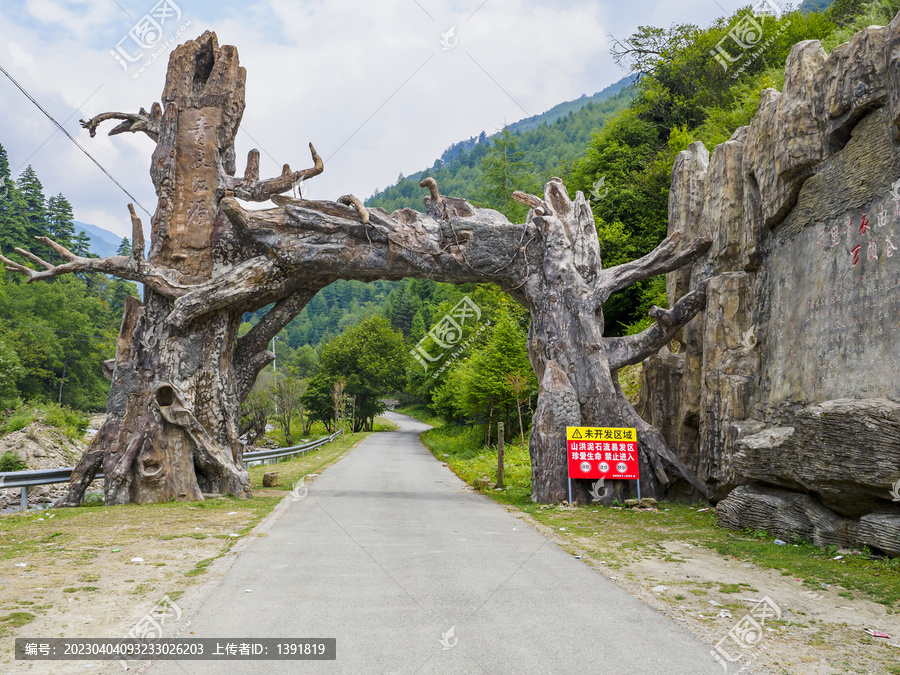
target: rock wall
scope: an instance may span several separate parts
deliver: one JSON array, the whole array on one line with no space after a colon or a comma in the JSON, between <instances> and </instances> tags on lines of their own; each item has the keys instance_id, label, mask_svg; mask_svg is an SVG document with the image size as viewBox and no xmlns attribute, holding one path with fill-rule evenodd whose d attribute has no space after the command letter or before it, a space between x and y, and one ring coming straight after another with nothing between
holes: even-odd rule
<instances>
[{"instance_id":1,"label":"rock wall","mask_svg":"<svg viewBox=\"0 0 900 675\"><path fill-rule=\"evenodd\" d=\"M891 492L900 479L900 76L900 14L888 27L870 27L827 55L817 40L797 43L788 58L783 91L764 90L756 117L710 154L700 142L689 147L675 160L669 204L669 230L683 229L688 238L705 231L714 241L707 257L668 276L670 304L699 282L708 284L707 309L686 326L673 344L645 362L639 413L662 431L673 450L707 482L723 526L747 527L848 546L867 546L900 556L900 503Z\"/></svg>"}]
</instances>

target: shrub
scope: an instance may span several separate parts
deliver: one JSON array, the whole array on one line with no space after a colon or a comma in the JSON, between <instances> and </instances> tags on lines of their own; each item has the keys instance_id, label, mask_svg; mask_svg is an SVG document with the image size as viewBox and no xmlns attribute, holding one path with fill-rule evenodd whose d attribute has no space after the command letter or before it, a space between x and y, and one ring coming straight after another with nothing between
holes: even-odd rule
<instances>
[{"instance_id":1,"label":"shrub","mask_svg":"<svg viewBox=\"0 0 900 675\"><path fill-rule=\"evenodd\" d=\"M18 455L12 451L8 451L0 457L0 472L20 471L27 468L26 464L20 460Z\"/></svg>"}]
</instances>

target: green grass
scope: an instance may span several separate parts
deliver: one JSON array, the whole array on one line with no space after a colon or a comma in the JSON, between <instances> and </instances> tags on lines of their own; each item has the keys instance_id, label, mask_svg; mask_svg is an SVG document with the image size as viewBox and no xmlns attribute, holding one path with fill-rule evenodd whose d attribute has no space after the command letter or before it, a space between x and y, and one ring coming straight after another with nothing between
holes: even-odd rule
<instances>
[{"instance_id":1,"label":"green grass","mask_svg":"<svg viewBox=\"0 0 900 675\"><path fill-rule=\"evenodd\" d=\"M542 505L531 502L531 468L527 449L508 444L505 451L504 490L486 489L486 493L498 502L515 506L567 538L573 540L590 555L614 568L651 556L676 564L690 564L690 549L668 554L662 544L669 542L679 542L711 549L726 558L752 563L801 580L809 589L820 589L827 585L846 597L862 597L885 605L889 612L900 612L900 558L888 559L871 556L867 550L835 560L835 547L822 548L797 540L786 546L775 545L773 536L761 531L734 531L718 528L715 509L701 511L689 504L662 502L658 514L590 505L569 509L554 505ZM492 488L496 479L497 463L496 448L483 448L482 427L461 427L457 445L456 426L438 426L423 434L421 438L437 459L447 463L460 478L472 485L476 479L487 477ZM745 584L728 584L719 589L723 593L755 592ZM695 594L706 592L692 589Z\"/></svg>"},{"instance_id":2,"label":"green grass","mask_svg":"<svg viewBox=\"0 0 900 675\"><path fill-rule=\"evenodd\" d=\"M482 426L459 427L453 426L443 426L429 430L422 435L422 439L425 444L439 460L446 462L459 477L472 485L476 479L485 478L489 480L491 488L496 484L498 465L496 448L486 448L480 445L483 435ZM504 503L515 504L530 503L531 487L531 466L527 448L520 445L506 444L504 450L504 488L500 490L488 489L494 498Z\"/></svg>"},{"instance_id":3,"label":"green grass","mask_svg":"<svg viewBox=\"0 0 900 675\"><path fill-rule=\"evenodd\" d=\"M21 627L33 621L37 616L29 612L17 611L9 614L0 618L0 637L5 637L13 633L12 629Z\"/></svg>"},{"instance_id":4,"label":"green grass","mask_svg":"<svg viewBox=\"0 0 900 675\"><path fill-rule=\"evenodd\" d=\"M198 562L193 569L185 572L184 575L190 577L198 575L207 571L209 566L220 556L215 556Z\"/></svg>"},{"instance_id":5,"label":"green grass","mask_svg":"<svg viewBox=\"0 0 900 675\"><path fill-rule=\"evenodd\" d=\"M438 427L444 424L442 419L436 416L428 410L428 408L422 405L412 405L395 409L395 412L407 415L432 426Z\"/></svg>"},{"instance_id":6,"label":"green grass","mask_svg":"<svg viewBox=\"0 0 900 675\"><path fill-rule=\"evenodd\" d=\"M292 445L299 445L331 435L322 422L315 422L311 425L309 435L303 436L303 428L298 414L292 418L291 425ZM265 434L264 438L275 442L280 447L288 447L282 428L277 424L273 430ZM398 426L383 418L375 417L373 432L395 430ZM348 419L345 427L349 430L350 424Z\"/></svg>"},{"instance_id":7,"label":"green grass","mask_svg":"<svg viewBox=\"0 0 900 675\"><path fill-rule=\"evenodd\" d=\"M12 411L0 424L0 437L4 436L10 433L21 430L31 423L34 418L33 410L31 408L22 406Z\"/></svg>"}]
</instances>

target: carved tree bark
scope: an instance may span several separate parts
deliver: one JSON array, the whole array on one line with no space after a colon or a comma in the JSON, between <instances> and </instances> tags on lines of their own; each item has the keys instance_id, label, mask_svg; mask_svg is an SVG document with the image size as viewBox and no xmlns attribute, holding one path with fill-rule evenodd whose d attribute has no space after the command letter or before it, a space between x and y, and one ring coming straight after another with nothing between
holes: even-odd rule
<instances>
[{"instance_id":1,"label":"carved tree bark","mask_svg":"<svg viewBox=\"0 0 900 675\"><path fill-rule=\"evenodd\" d=\"M611 294L640 280L675 269L696 259L710 244L704 237L675 250L681 238L678 232L641 260L604 270L592 215L581 192L572 201L559 178L548 182L543 198L517 193L516 198L532 207L525 224L513 224L496 211L476 208L464 200L439 195L434 179L427 179L426 212L369 210L350 194L334 202L300 200L279 196L299 180L319 174L324 166L311 144L313 168L260 181L257 150L251 151L244 177L235 178L234 138L243 112L245 73L232 46L219 47L214 33L208 32L174 50L161 103L137 114L107 113L82 123L94 134L99 123L109 119L124 120L110 134L141 131L157 141L150 172L160 200L153 218L151 247L146 262L141 224L131 207L134 256L84 260L47 241L68 262L57 267L32 256L43 272L3 261L35 280L77 271L96 270L145 283L145 302L128 301L114 363L105 364L112 381L107 422L76 468L64 505L77 505L95 472L103 466L107 504L202 498L203 493L250 494L238 434L238 409L261 369L274 358L265 346L303 307L319 289L338 278L363 280L427 277L448 282L490 282L498 284L531 311L529 354L541 388L531 436L534 500L554 502L566 496L565 425L632 426L639 428L643 494L659 497L674 480L685 480L705 493L705 486L671 454L660 434L639 418L620 391L615 372L657 351L703 307L706 289L693 290L668 310L652 309L656 324L638 336L604 339L602 306ZM236 338L242 314L276 303L251 332ZM248 212L238 201L274 201L276 208ZM587 485L578 485L576 501L587 501Z\"/></svg>"}]
</instances>

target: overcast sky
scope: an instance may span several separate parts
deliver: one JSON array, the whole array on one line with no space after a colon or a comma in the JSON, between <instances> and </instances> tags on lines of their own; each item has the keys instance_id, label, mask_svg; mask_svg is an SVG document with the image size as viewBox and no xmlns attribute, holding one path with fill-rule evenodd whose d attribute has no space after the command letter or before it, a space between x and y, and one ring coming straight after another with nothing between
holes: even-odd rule
<instances>
[{"instance_id":1,"label":"overcast sky","mask_svg":"<svg viewBox=\"0 0 900 675\"><path fill-rule=\"evenodd\" d=\"M292 0L161 0L75 0L3 0L0 15L0 64L152 214L156 200L148 172L153 142L144 135L105 136L115 123L107 123L93 140L77 121L108 111L134 112L160 99L169 53L175 45L214 29L221 44L235 44L247 73L247 105L237 143L239 173L251 148L260 148L262 177L278 175L284 162L297 169L311 165L307 145L311 140L325 161L325 173L305 183L308 198L329 200L350 192L364 199L404 175L428 167L450 144L545 110L562 101L597 92L625 75L609 55L608 33L624 40L640 25L666 26L688 22L703 26L750 3L721 0L557 0L318 0L313 2ZM130 234L126 196L0 72L0 143L7 149L14 178L30 163L43 181L46 197L62 192L72 203L76 218L122 235ZM154 47L142 49L130 32L152 44L159 36L137 30L148 14L156 17L163 36Z\"/></svg>"}]
</instances>

